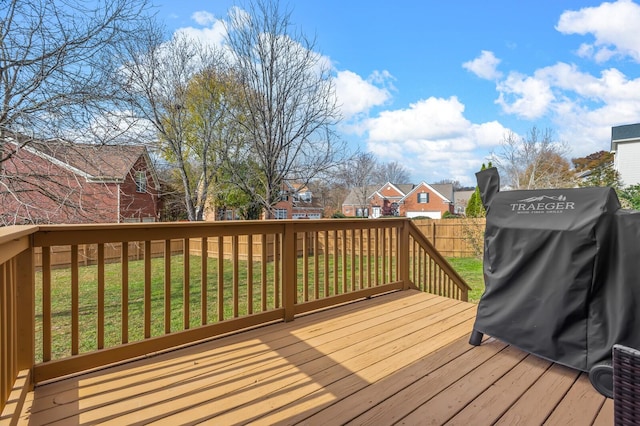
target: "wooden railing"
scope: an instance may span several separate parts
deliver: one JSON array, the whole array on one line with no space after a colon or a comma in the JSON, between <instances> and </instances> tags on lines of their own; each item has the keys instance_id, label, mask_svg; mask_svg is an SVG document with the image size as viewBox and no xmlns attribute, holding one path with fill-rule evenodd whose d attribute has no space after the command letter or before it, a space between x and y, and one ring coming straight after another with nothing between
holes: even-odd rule
<instances>
[{"instance_id":1,"label":"wooden railing","mask_svg":"<svg viewBox=\"0 0 640 426\"><path fill-rule=\"evenodd\" d=\"M34 309L33 262L31 237L38 227L14 227L10 228L0 228L0 414L0 424L8 423L20 411L33 382L32 375L32 368L34 364Z\"/></svg>"},{"instance_id":2,"label":"wooden railing","mask_svg":"<svg viewBox=\"0 0 640 426\"><path fill-rule=\"evenodd\" d=\"M411 222L405 219L379 220L321 220L95 225L61 225L3 228L0 237L0 320L0 356L2 421L19 410L25 391L36 383L177 347L232 332L277 321L290 321L301 314L385 292L413 288L467 301L467 285ZM70 252L69 268L52 268L52 252ZM120 253L120 261L105 260L106 250ZM141 247L143 255L140 261L130 255L131 247ZM246 257L238 255L241 244L247 251ZM160 243L165 253L159 257L156 248ZM38 250L37 269L34 253Z\"/></svg>"}]
</instances>

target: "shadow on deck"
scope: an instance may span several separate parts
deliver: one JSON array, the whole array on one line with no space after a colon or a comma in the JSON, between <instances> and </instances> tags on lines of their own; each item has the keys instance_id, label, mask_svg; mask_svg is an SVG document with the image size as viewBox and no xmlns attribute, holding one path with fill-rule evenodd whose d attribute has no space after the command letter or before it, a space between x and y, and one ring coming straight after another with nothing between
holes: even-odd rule
<instances>
[{"instance_id":1,"label":"shadow on deck","mask_svg":"<svg viewBox=\"0 0 640 426\"><path fill-rule=\"evenodd\" d=\"M196 424L323 424L476 424L613 424L613 402L601 396L592 388L586 375L525 353L494 339L489 339L477 348L467 343L475 315L475 305L411 290L396 292L306 315L292 322L271 325L99 371L39 386L30 395L20 420L28 424Z\"/></svg>"}]
</instances>

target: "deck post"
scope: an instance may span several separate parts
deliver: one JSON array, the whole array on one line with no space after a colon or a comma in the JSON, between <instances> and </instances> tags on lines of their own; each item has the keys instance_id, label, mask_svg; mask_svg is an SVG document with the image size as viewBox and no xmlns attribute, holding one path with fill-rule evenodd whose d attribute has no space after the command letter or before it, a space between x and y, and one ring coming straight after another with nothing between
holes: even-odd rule
<instances>
[{"instance_id":1,"label":"deck post","mask_svg":"<svg viewBox=\"0 0 640 426\"><path fill-rule=\"evenodd\" d=\"M34 323L35 313L35 280L34 251L32 241L32 237L30 236L29 248L21 252L16 258L16 272L17 289L16 293L17 299L17 329L18 335L17 370L32 370L35 362L35 327ZM31 379L26 385L30 392L33 388L33 384Z\"/></svg>"},{"instance_id":2,"label":"deck post","mask_svg":"<svg viewBox=\"0 0 640 426\"><path fill-rule=\"evenodd\" d=\"M291 221L284 225L283 237L282 264L282 276L283 300L283 304L285 312L285 321L293 321L295 314L296 290L296 265L297 259L295 226Z\"/></svg>"}]
</instances>

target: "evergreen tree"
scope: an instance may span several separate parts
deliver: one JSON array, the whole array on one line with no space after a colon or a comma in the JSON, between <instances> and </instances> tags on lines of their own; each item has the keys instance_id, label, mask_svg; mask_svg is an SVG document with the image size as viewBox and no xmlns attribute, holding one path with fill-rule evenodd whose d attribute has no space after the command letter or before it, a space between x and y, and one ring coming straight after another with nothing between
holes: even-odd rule
<instances>
[{"instance_id":1,"label":"evergreen tree","mask_svg":"<svg viewBox=\"0 0 640 426\"><path fill-rule=\"evenodd\" d=\"M486 212L482 203L479 188L477 185L474 191L467 204L465 211L465 216L473 218L482 217L486 217ZM484 164L482 164L481 171L485 170L488 167ZM493 167L490 162L488 168Z\"/></svg>"}]
</instances>

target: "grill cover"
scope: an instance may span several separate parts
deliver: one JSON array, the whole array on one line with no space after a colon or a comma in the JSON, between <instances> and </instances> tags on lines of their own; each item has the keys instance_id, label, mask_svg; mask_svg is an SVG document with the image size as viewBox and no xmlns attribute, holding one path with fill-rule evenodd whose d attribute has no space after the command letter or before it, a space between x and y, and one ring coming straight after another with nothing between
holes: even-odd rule
<instances>
[{"instance_id":1,"label":"grill cover","mask_svg":"<svg viewBox=\"0 0 640 426\"><path fill-rule=\"evenodd\" d=\"M640 282L640 212L621 209L615 191L610 188L590 188L510 191L499 192L499 175L494 167L476 174L482 200L487 211L486 220L484 266L485 291L479 303L474 330L497 338L533 354L586 372L598 362L610 359L613 344L618 343L640 348Z\"/></svg>"}]
</instances>

